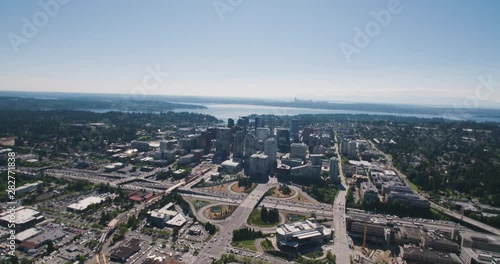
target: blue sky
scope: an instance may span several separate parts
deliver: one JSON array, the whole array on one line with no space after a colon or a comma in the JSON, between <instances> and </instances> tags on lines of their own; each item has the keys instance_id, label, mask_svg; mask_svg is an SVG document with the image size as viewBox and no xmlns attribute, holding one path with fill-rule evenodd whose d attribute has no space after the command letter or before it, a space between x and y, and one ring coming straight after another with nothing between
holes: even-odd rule
<instances>
[{"instance_id":1,"label":"blue sky","mask_svg":"<svg viewBox=\"0 0 500 264\"><path fill-rule=\"evenodd\" d=\"M46 11L38 4L57 0L23 1L6 0L0 2L0 90L111 93L131 93L148 73L146 69L158 67L167 73L148 94L231 96L261 98L291 98L295 97L340 101L410 103L448 105L474 95L480 77L500 83L500 18L497 14L500 9L500 1L400 0L401 12L392 15L389 23L370 39L370 43L351 56L348 62L340 47L341 42L354 46L355 28L365 29L365 24L376 21L371 12L385 11L392 0L370 1L243 0L220 17L213 3L229 4L238 0L117 1L70 1L66 4L58 4L59 10L42 25L34 36L27 37L23 34L24 16L32 23L34 14ZM500 105L500 87L496 87L480 98L480 105ZM27 40L22 43L13 44L13 35Z\"/></svg>"}]
</instances>

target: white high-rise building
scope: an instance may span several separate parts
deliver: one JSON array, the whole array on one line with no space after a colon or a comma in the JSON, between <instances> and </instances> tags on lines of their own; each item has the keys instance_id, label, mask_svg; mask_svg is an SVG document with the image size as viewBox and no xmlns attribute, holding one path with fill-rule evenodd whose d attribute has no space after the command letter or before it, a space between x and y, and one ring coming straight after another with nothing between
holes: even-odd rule
<instances>
[{"instance_id":1,"label":"white high-rise building","mask_svg":"<svg viewBox=\"0 0 500 264\"><path fill-rule=\"evenodd\" d=\"M268 163L271 167L272 166L276 163L276 156L278 148L277 143L277 141L273 138L268 138L264 143L264 152L268 157Z\"/></svg>"}]
</instances>

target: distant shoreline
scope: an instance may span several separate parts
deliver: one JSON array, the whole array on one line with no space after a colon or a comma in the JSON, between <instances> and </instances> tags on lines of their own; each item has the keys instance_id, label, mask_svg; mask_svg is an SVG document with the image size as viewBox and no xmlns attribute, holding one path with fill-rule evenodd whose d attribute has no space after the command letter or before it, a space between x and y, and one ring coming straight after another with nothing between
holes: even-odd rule
<instances>
[{"instance_id":1,"label":"distant shoreline","mask_svg":"<svg viewBox=\"0 0 500 264\"><path fill-rule=\"evenodd\" d=\"M0 98L15 97L44 101L49 100L61 101L66 100L85 102L83 106L78 108L65 108L49 107L49 109L76 109L102 112L107 111L159 112L170 111L182 111L195 112L213 115L224 120L227 115L221 114L225 107L232 111L250 113L247 108L252 108L256 110L254 114L272 114L283 115L288 113L298 114L302 112L319 114L323 113L388 115L411 116L426 118L440 118L452 120L468 120L480 122L500 122L500 109L475 108L431 107L427 106L409 105L364 103L332 103L324 101L298 100L291 101L264 99L227 98L208 97L182 96L147 95L136 98L131 96L111 94L93 94L26 92L0 91ZM23 109L36 109L34 105L25 105ZM214 112L210 108L214 106L218 108ZM0 108L7 107L0 104ZM96 101L100 104L97 108ZM234 119L238 116L234 113Z\"/></svg>"}]
</instances>

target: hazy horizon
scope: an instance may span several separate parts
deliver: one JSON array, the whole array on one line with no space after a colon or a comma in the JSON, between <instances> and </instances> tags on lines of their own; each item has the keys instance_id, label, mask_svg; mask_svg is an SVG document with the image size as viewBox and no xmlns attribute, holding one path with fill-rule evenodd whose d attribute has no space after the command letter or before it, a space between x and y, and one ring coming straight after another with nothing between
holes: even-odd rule
<instances>
[{"instance_id":1,"label":"hazy horizon","mask_svg":"<svg viewBox=\"0 0 500 264\"><path fill-rule=\"evenodd\" d=\"M433 106L452 106L458 104L481 107L497 107L500 103L500 51L499 18L496 13L500 4L495 1L476 2L387 0L358 3L335 1L234 1L168 1L159 3L123 1L97 2L43 0L35 2L1 1L0 6L3 39L0 43L0 84L1 91L127 94L138 94L174 96L199 96L289 100L295 98L351 103L382 103ZM355 45L359 37L358 28L367 36L367 45ZM375 23L380 29L370 37L366 30L376 30ZM346 47L350 47L351 54L346 54ZM36 32L29 32L30 25ZM143 85L144 78L149 88Z\"/></svg>"}]
</instances>

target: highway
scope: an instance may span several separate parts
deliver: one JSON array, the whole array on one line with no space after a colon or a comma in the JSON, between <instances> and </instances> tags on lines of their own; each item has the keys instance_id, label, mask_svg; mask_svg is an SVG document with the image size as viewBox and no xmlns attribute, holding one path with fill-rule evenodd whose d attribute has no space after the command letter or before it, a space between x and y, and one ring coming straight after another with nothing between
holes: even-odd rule
<instances>
[{"instance_id":1,"label":"highway","mask_svg":"<svg viewBox=\"0 0 500 264\"><path fill-rule=\"evenodd\" d=\"M500 230L498 229L478 221L468 217L464 216L463 215L459 213L443 207L432 202L431 203L431 208L435 209L441 212L442 213L461 221L465 222L478 228L484 231L485 231L489 232L498 236L500 236Z\"/></svg>"},{"instance_id":2,"label":"highway","mask_svg":"<svg viewBox=\"0 0 500 264\"><path fill-rule=\"evenodd\" d=\"M51 169L44 171L46 175L58 178L78 180L86 180L90 182L108 184L112 187L120 186L125 189L136 190L143 189L156 192L161 189L165 190L173 186L173 184L169 182L156 181L148 179L147 178L151 177L160 171L156 169L150 172L140 174L139 176L129 176L118 174L101 173L75 169ZM134 180L137 183L131 184Z\"/></svg>"},{"instance_id":3,"label":"highway","mask_svg":"<svg viewBox=\"0 0 500 264\"><path fill-rule=\"evenodd\" d=\"M315 204L301 202L271 197L267 196L262 201L260 204L265 206L269 208L276 208L282 211L290 212L299 214L303 214L307 216L314 212L318 217L324 217L328 219L332 219L332 213L333 207L331 204L327 204L323 203ZM237 205L243 202L245 196L242 197L238 195L232 197L230 193L228 196L207 196L202 193L183 193L182 196L187 197L193 198L199 200L203 200L218 203L223 203Z\"/></svg>"},{"instance_id":4,"label":"highway","mask_svg":"<svg viewBox=\"0 0 500 264\"><path fill-rule=\"evenodd\" d=\"M356 209L347 209L347 214L353 217L357 217L361 219L369 218L370 219L379 219L396 224L407 226L415 226L415 224L420 224L430 230L434 229L447 230L450 232L456 229L468 229L462 226L461 226L456 223L447 221L426 219L402 218L395 218L389 215L375 214L371 212L366 212Z\"/></svg>"},{"instance_id":5,"label":"highway","mask_svg":"<svg viewBox=\"0 0 500 264\"><path fill-rule=\"evenodd\" d=\"M333 216L334 238L334 244L331 252L336 255L337 263L350 263L350 256L354 254L349 245L350 240L347 233L345 216L346 218L346 211L345 207L346 197L347 192L345 186L347 186L345 177L343 171L342 164L342 160L340 156L339 149L339 145L340 144L336 143L337 156L339 161L339 175L341 180L339 184L345 187L340 189L333 204L333 211L332 209Z\"/></svg>"}]
</instances>

